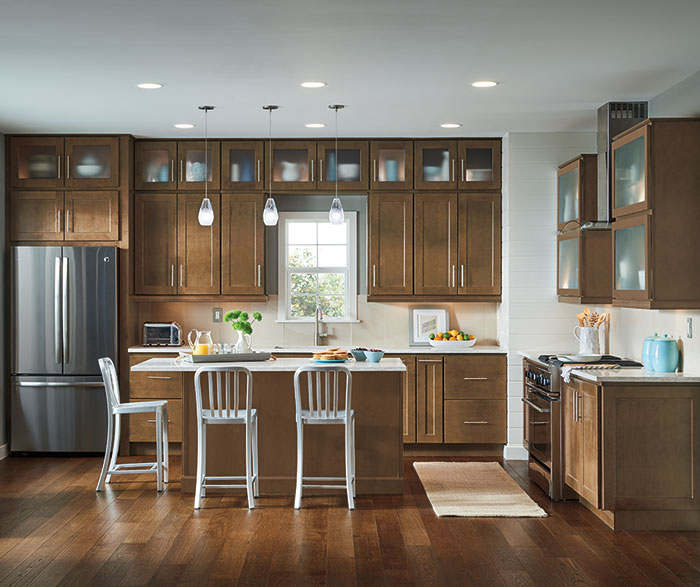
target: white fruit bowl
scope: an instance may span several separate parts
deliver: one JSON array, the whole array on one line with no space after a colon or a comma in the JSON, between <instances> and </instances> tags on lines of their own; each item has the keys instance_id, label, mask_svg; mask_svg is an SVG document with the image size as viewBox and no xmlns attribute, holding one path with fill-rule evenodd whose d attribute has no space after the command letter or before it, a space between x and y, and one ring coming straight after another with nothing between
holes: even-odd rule
<instances>
[{"instance_id":1,"label":"white fruit bowl","mask_svg":"<svg viewBox=\"0 0 700 587\"><path fill-rule=\"evenodd\" d=\"M442 349L461 349L473 347L476 342L476 338L471 340L457 341L440 341L430 340L430 344L435 348Z\"/></svg>"}]
</instances>

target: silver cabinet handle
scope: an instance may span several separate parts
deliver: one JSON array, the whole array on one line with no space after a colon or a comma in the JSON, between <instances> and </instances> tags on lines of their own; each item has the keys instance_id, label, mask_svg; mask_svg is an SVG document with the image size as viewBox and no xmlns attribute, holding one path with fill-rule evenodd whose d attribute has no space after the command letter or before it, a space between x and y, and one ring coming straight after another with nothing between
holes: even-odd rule
<instances>
[{"instance_id":1,"label":"silver cabinet handle","mask_svg":"<svg viewBox=\"0 0 700 587\"><path fill-rule=\"evenodd\" d=\"M455 160L453 157L452 162L452 182L456 181L455 180Z\"/></svg>"},{"instance_id":2,"label":"silver cabinet handle","mask_svg":"<svg viewBox=\"0 0 700 587\"><path fill-rule=\"evenodd\" d=\"M66 179L70 179L70 156L68 155L66 155Z\"/></svg>"},{"instance_id":3,"label":"silver cabinet handle","mask_svg":"<svg viewBox=\"0 0 700 587\"><path fill-rule=\"evenodd\" d=\"M373 180L376 184L377 180L377 161L375 158L373 161Z\"/></svg>"},{"instance_id":4,"label":"silver cabinet handle","mask_svg":"<svg viewBox=\"0 0 700 587\"><path fill-rule=\"evenodd\" d=\"M61 156L57 156L57 178L60 179L61 179Z\"/></svg>"},{"instance_id":5,"label":"silver cabinet handle","mask_svg":"<svg viewBox=\"0 0 700 587\"><path fill-rule=\"evenodd\" d=\"M454 289L455 285L455 278L456 266L454 265L452 265L452 286Z\"/></svg>"},{"instance_id":6,"label":"silver cabinet handle","mask_svg":"<svg viewBox=\"0 0 700 587\"><path fill-rule=\"evenodd\" d=\"M174 175L174 169L175 165L174 164L174 160L171 160L170 167L170 182L173 183L174 183L175 180Z\"/></svg>"},{"instance_id":7,"label":"silver cabinet handle","mask_svg":"<svg viewBox=\"0 0 700 587\"><path fill-rule=\"evenodd\" d=\"M259 263L257 266L257 283L258 287L261 287L261 266Z\"/></svg>"},{"instance_id":8,"label":"silver cabinet handle","mask_svg":"<svg viewBox=\"0 0 700 587\"><path fill-rule=\"evenodd\" d=\"M68 209L66 209L66 219L65 228L66 232L67 232L71 231L70 216L70 210Z\"/></svg>"},{"instance_id":9,"label":"silver cabinet handle","mask_svg":"<svg viewBox=\"0 0 700 587\"><path fill-rule=\"evenodd\" d=\"M60 364L62 360L61 341L61 322L60 318L61 314L61 293L60 289L61 281L61 257L55 257L54 274L54 322L55 334L54 338L55 352L55 360L57 364ZM59 213L59 224L60 222L60 211Z\"/></svg>"},{"instance_id":10,"label":"silver cabinet handle","mask_svg":"<svg viewBox=\"0 0 700 587\"><path fill-rule=\"evenodd\" d=\"M180 264L179 269L179 287L183 287L183 264Z\"/></svg>"},{"instance_id":11,"label":"silver cabinet handle","mask_svg":"<svg viewBox=\"0 0 700 587\"><path fill-rule=\"evenodd\" d=\"M324 181L323 176L323 159L319 159L319 182L323 182Z\"/></svg>"},{"instance_id":12,"label":"silver cabinet handle","mask_svg":"<svg viewBox=\"0 0 700 587\"><path fill-rule=\"evenodd\" d=\"M175 286L174 279L174 275L175 269L174 264L171 264L171 288L174 288Z\"/></svg>"},{"instance_id":13,"label":"silver cabinet handle","mask_svg":"<svg viewBox=\"0 0 700 587\"><path fill-rule=\"evenodd\" d=\"M524 397L520 399L522 400L521 401L537 411L537 412L542 413L549 413L552 411L550 410L541 408L528 399Z\"/></svg>"},{"instance_id":14,"label":"silver cabinet handle","mask_svg":"<svg viewBox=\"0 0 700 587\"><path fill-rule=\"evenodd\" d=\"M471 425L474 424L487 424L490 422L486 421L464 421L463 424Z\"/></svg>"},{"instance_id":15,"label":"silver cabinet handle","mask_svg":"<svg viewBox=\"0 0 700 587\"><path fill-rule=\"evenodd\" d=\"M580 392L577 392L577 421L581 421L582 420L581 411L581 400L582 396Z\"/></svg>"},{"instance_id":16,"label":"silver cabinet handle","mask_svg":"<svg viewBox=\"0 0 700 587\"><path fill-rule=\"evenodd\" d=\"M61 231L61 209L57 210L57 233L60 233Z\"/></svg>"},{"instance_id":17,"label":"silver cabinet handle","mask_svg":"<svg viewBox=\"0 0 700 587\"><path fill-rule=\"evenodd\" d=\"M261 180L261 160L259 159L257 159L257 182L259 183Z\"/></svg>"},{"instance_id":18,"label":"silver cabinet handle","mask_svg":"<svg viewBox=\"0 0 700 587\"><path fill-rule=\"evenodd\" d=\"M312 159L311 162L311 176L310 181L313 182L314 182L314 159Z\"/></svg>"},{"instance_id":19,"label":"silver cabinet handle","mask_svg":"<svg viewBox=\"0 0 700 587\"><path fill-rule=\"evenodd\" d=\"M376 266L377 265L373 264L373 287L376 287Z\"/></svg>"},{"instance_id":20,"label":"silver cabinet handle","mask_svg":"<svg viewBox=\"0 0 700 587\"><path fill-rule=\"evenodd\" d=\"M423 363L442 363L442 360L433 360L419 359L418 362Z\"/></svg>"},{"instance_id":21,"label":"silver cabinet handle","mask_svg":"<svg viewBox=\"0 0 700 587\"><path fill-rule=\"evenodd\" d=\"M63 351L63 358L65 363L70 363L69 348L69 330L68 326L69 318L69 290L68 279L69 275L68 258L63 256L62 261L62 329Z\"/></svg>"},{"instance_id":22,"label":"silver cabinet handle","mask_svg":"<svg viewBox=\"0 0 700 587\"><path fill-rule=\"evenodd\" d=\"M179 182L182 183L183 181L183 159L180 159L179 168Z\"/></svg>"},{"instance_id":23,"label":"silver cabinet handle","mask_svg":"<svg viewBox=\"0 0 700 587\"><path fill-rule=\"evenodd\" d=\"M576 422L578 421L577 414L577 406L578 402L577 399L577 392L573 390L572 394L573 402L573 411L572 409L573 415L573 421Z\"/></svg>"},{"instance_id":24,"label":"silver cabinet handle","mask_svg":"<svg viewBox=\"0 0 700 587\"><path fill-rule=\"evenodd\" d=\"M463 380L466 381L488 381L488 377L464 377Z\"/></svg>"},{"instance_id":25,"label":"silver cabinet handle","mask_svg":"<svg viewBox=\"0 0 700 587\"><path fill-rule=\"evenodd\" d=\"M147 376L147 379L162 380L170 380L173 378L169 376Z\"/></svg>"},{"instance_id":26,"label":"silver cabinet handle","mask_svg":"<svg viewBox=\"0 0 700 587\"><path fill-rule=\"evenodd\" d=\"M460 267L460 287L464 287L464 264L461 264Z\"/></svg>"},{"instance_id":27,"label":"silver cabinet handle","mask_svg":"<svg viewBox=\"0 0 700 587\"><path fill-rule=\"evenodd\" d=\"M464 159L461 159L461 181L464 182L465 180L465 172L464 174L465 167L465 163Z\"/></svg>"}]
</instances>

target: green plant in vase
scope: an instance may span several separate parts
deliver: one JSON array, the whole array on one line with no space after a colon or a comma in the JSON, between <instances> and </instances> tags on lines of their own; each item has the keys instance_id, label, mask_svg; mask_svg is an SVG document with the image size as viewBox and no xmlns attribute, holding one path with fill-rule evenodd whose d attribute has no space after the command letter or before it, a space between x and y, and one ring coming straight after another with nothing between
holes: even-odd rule
<instances>
[{"instance_id":1,"label":"green plant in vase","mask_svg":"<svg viewBox=\"0 0 700 587\"><path fill-rule=\"evenodd\" d=\"M252 312L253 319L251 321L248 313L240 310L233 310L227 312L224 316L224 321L231 324L232 328L238 332L238 340L235 346L236 353L248 353L253 352L251 345L251 337L253 330L252 323L262 321L262 314L259 312Z\"/></svg>"}]
</instances>

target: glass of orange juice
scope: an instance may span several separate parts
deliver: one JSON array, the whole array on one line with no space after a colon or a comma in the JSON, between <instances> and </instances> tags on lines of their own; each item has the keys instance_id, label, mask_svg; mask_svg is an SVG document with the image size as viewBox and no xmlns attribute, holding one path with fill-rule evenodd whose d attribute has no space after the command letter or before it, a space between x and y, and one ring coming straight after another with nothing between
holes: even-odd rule
<instances>
[{"instance_id":1,"label":"glass of orange juice","mask_svg":"<svg viewBox=\"0 0 700 587\"><path fill-rule=\"evenodd\" d=\"M211 336L211 331L199 331L195 329L188 334L188 341L192 350L194 355L206 355L211 354L213 343ZM194 334L194 340L192 339Z\"/></svg>"}]
</instances>

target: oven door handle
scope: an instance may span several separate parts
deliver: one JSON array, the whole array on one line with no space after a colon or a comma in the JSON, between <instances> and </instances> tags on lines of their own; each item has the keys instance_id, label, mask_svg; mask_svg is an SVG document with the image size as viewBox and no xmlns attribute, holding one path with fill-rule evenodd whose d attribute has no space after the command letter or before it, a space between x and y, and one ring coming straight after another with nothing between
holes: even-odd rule
<instances>
[{"instance_id":1,"label":"oven door handle","mask_svg":"<svg viewBox=\"0 0 700 587\"><path fill-rule=\"evenodd\" d=\"M534 409L538 412L541 413L549 413L552 411L548 409L543 409L538 406L534 403L532 402L528 399L523 397L521 401Z\"/></svg>"}]
</instances>

